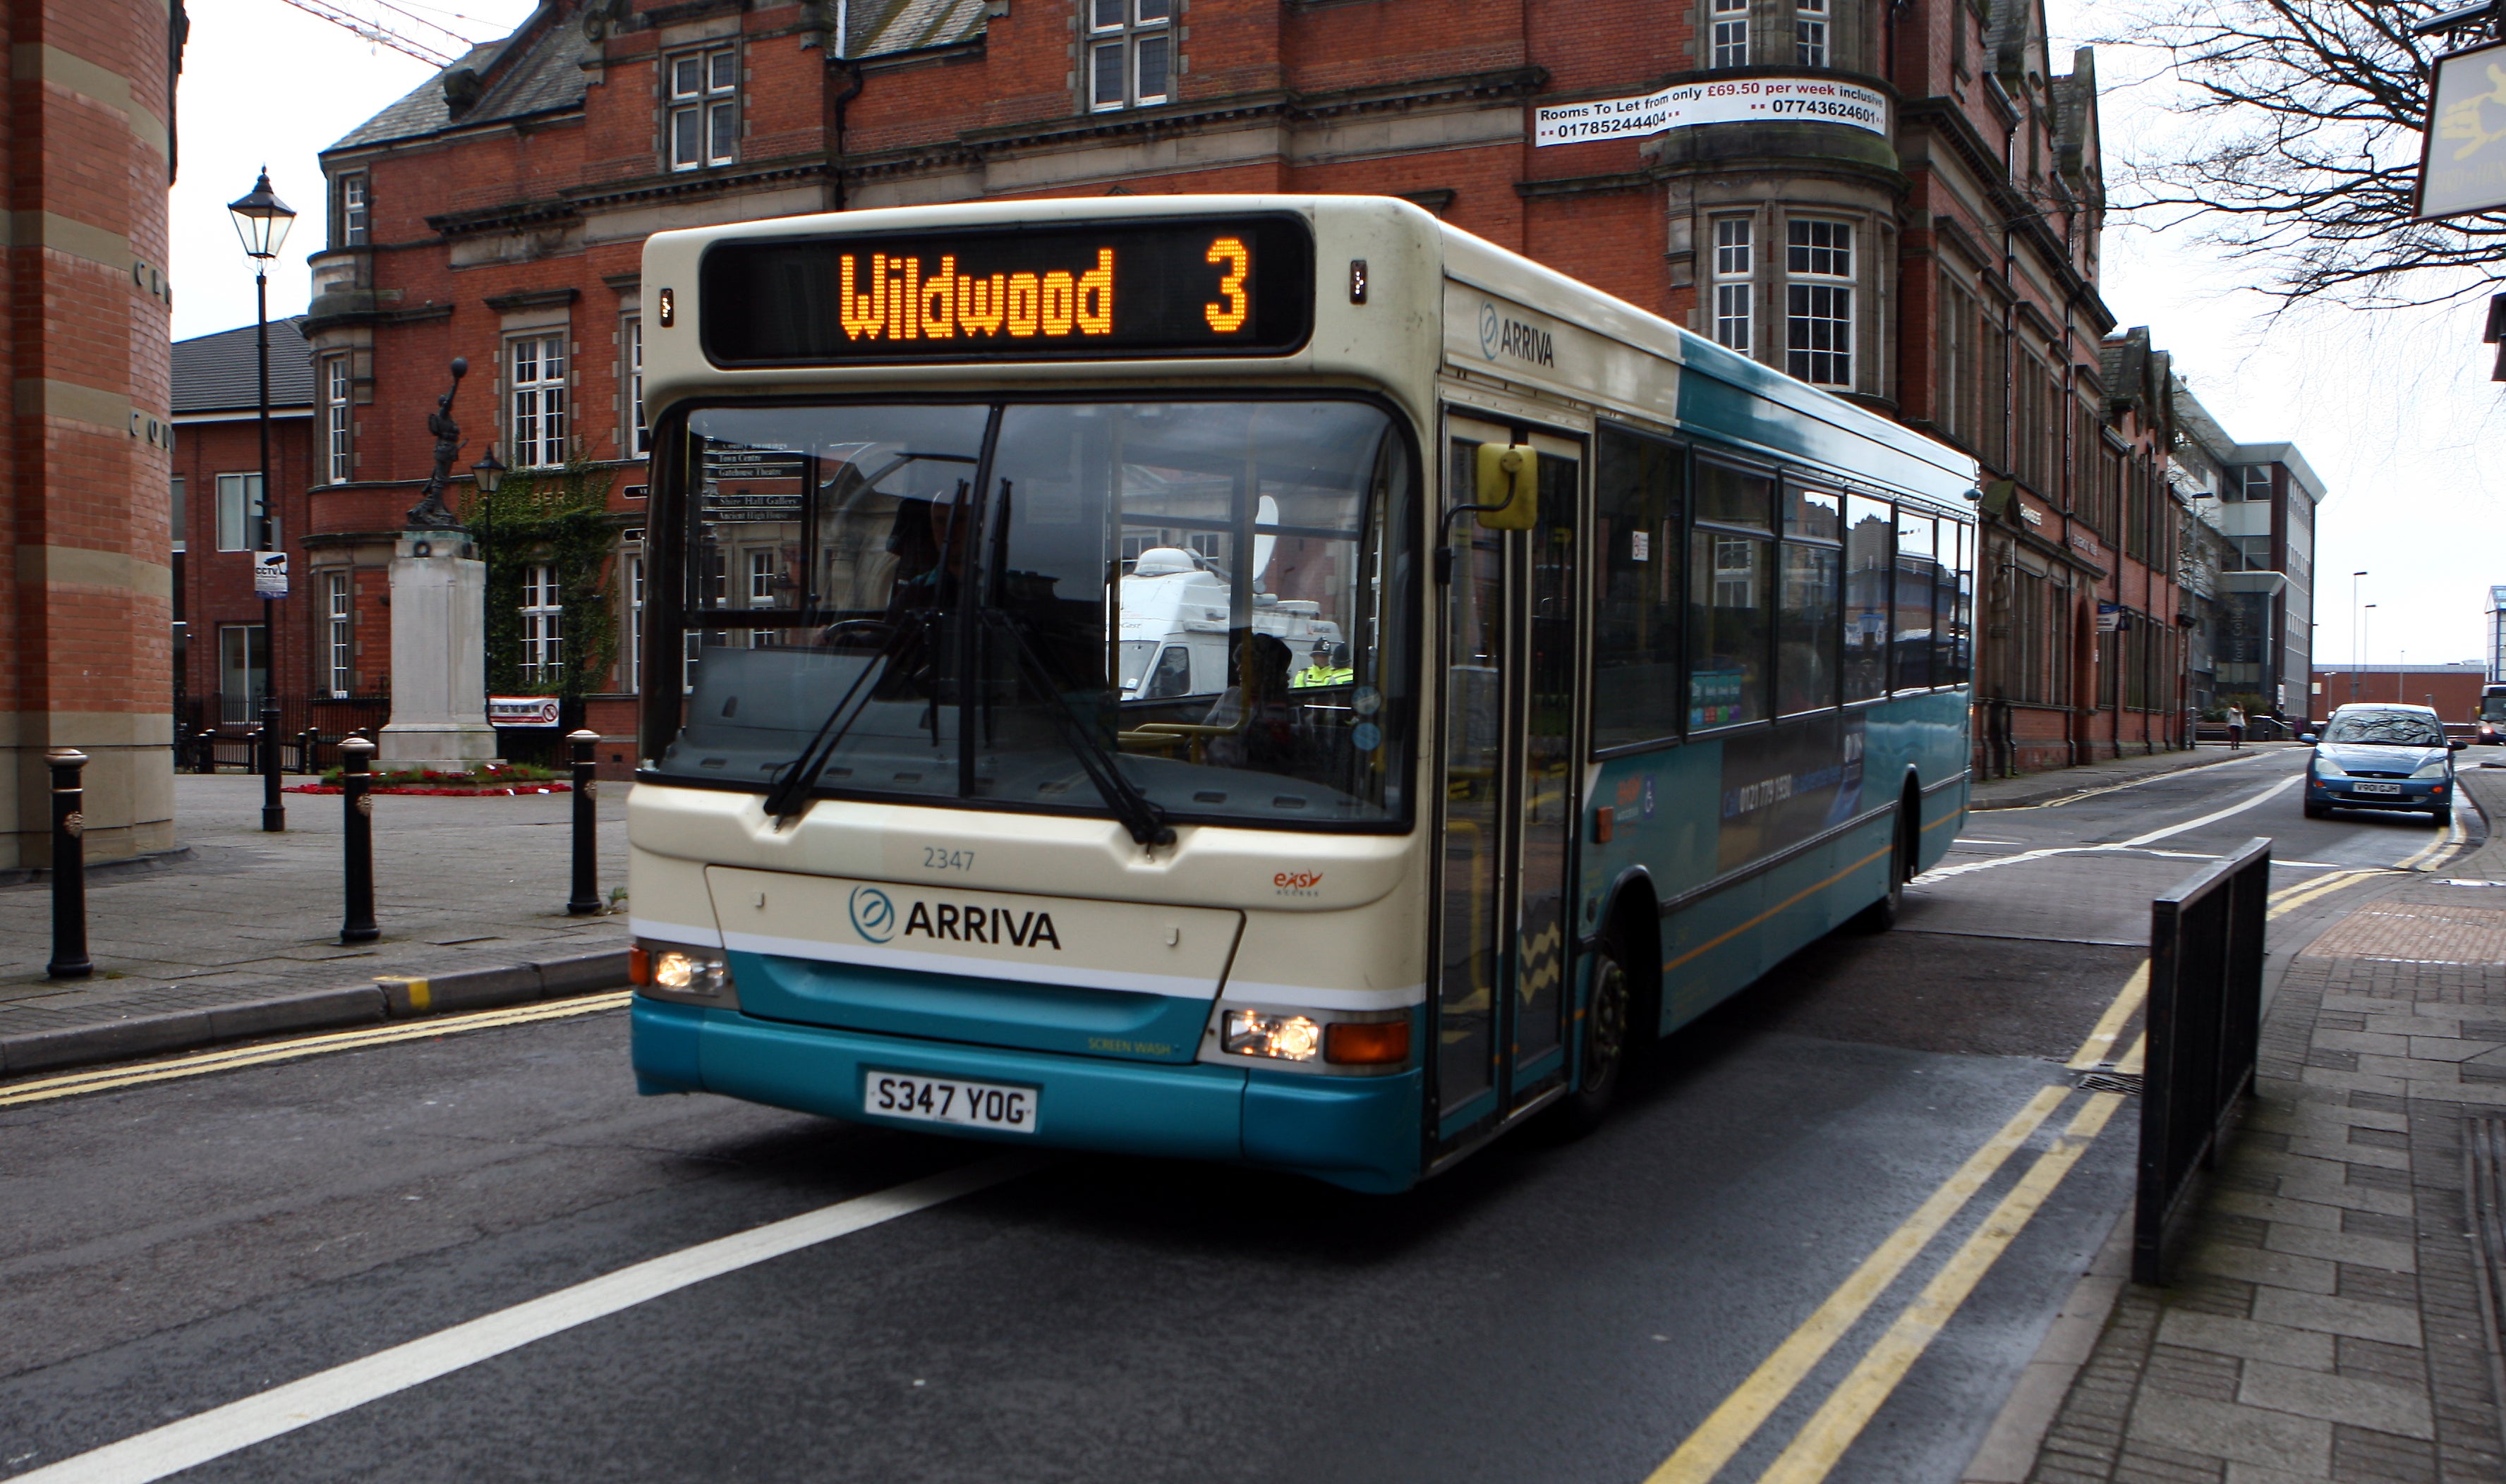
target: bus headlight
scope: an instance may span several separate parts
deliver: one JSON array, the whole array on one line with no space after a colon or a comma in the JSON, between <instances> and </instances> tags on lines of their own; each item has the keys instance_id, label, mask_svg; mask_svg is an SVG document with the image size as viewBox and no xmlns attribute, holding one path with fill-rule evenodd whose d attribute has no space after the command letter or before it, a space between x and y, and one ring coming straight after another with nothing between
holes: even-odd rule
<instances>
[{"instance_id":1,"label":"bus headlight","mask_svg":"<svg viewBox=\"0 0 2506 1484\"><path fill-rule=\"evenodd\" d=\"M1225 1011L1222 1033L1222 1048L1229 1053L1303 1062L1314 1060L1321 1052L1323 1036L1321 1024L1303 1014L1275 1014L1234 1008Z\"/></svg>"},{"instance_id":2,"label":"bus headlight","mask_svg":"<svg viewBox=\"0 0 2506 1484\"><path fill-rule=\"evenodd\" d=\"M638 940L629 947L629 978L641 992L658 999L736 1008L737 1000L728 963L718 950L687 945Z\"/></svg>"}]
</instances>

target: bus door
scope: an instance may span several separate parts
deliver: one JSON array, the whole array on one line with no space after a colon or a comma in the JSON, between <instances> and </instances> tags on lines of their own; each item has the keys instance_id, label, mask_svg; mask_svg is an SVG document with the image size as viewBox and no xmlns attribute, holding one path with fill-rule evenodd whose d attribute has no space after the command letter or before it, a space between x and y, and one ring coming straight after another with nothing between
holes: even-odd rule
<instances>
[{"instance_id":1,"label":"bus door","mask_svg":"<svg viewBox=\"0 0 2506 1484\"><path fill-rule=\"evenodd\" d=\"M1566 1074L1573 941L1570 885L1577 819L1578 613L1581 442L1456 415L1449 416L1446 507L1474 500L1476 450L1482 442L1531 443L1539 453L1540 520L1529 532L1487 531L1467 515L1456 517L1443 531L1453 551L1450 581L1441 590L1445 665L1441 747L1441 864L1437 964L1434 1143L1442 1148L1492 1127L1557 1085Z\"/></svg>"}]
</instances>

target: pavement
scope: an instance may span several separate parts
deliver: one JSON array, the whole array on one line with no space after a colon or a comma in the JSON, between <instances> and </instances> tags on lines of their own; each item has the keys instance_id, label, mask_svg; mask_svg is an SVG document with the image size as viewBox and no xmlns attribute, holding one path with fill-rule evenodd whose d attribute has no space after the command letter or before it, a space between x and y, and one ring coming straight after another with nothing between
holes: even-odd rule
<instances>
[{"instance_id":1,"label":"pavement","mask_svg":"<svg viewBox=\"0 0 2506 1484\"><path fill-rule=\"evenodd\" d=\"M2107 760L2094 763L2006 778L1977 780L1970 788L1970 808L1981 811L2034 807L2167 774L2239 760L2255 754L2300 749L2300 744L2285 742L2249 742L2239 749L2208 742L2189 749Z\"/></svg>"},{"instance_id":2,"label":"pavement","mask_svg":"<svg viewBox=\"0 0 2506 1484\"><path fill-rule=\"evenodd\" d=\"M598 796L601 893L615 912L570 917L571 795L459 797L377 795L374 803L377 942L348 947L337 939L344 905L340 798L333 795L285 795L288 830L264 833L260 822L262 780L251 775L176 775L177 853L90 872L86 888L92 978L49 980L52 885L47 881L0 887L0 1067L12 1072L179 1048L258 1030L302 1029L394 1012L374 987L383 976L437 978L565 964L626 946L626 788Z\"/></svg>"},{"instance_id":3,"label":"pavement","mask_svg":"<svg viewBox=\"0 0 2506 1484\"><path fill-rule=\"evenodd\" d=\"M2464 767L2462 788L2490 823L2489 843L2358 902L2287 958L2266 1011L2256 1094L2207 1190L2169 1288L2125 1283L2126 1250L2111 1242L2029 1369L2076 1369L2024 1475L1979 1457L1969 1481L2025 1477L2031 1484L2494 1480L2506 1477L2500 1429L2506 1391L2497 1332L2506 1231L2497 1204L2506 1105L2506 771Z\"/></svg>"}]
</instances>

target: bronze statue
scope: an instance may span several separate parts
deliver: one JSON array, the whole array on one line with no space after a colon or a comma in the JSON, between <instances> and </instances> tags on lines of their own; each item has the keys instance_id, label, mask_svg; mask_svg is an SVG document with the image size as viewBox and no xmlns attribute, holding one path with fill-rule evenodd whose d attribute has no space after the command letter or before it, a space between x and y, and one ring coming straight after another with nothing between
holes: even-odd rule
<instances>
[{"instance_id":1,"label":"bronze statue","mask_svg":"<svg viewBox=\"0 0 2506 1484\"><path fill-rule=\"evenodd\" d=\"M449 412L461 379L468 371L466 359L457 357L450 362L452 385L439 400L438 408L427 420L428 431L436 438L433 468L417 504L406 514L410 529L460 529L460 518L443 502L443 492L451 477L451 465L460 452L461 432Z\"/></svg>"}]
</instances>

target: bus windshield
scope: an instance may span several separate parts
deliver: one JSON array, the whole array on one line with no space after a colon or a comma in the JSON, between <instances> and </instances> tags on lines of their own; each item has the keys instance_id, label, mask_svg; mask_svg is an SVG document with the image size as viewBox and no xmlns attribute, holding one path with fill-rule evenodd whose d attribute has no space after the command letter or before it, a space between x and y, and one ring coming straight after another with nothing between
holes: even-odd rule
<instances>
[{"instance_id":1,"label":"bus windshield","mask_svg":"<svg viewBox=\"0 0 2506 1484\"><path fill-rule=\"evenodd\" d=\"M662 775L735 782L786 795L874 796L1100 812L1126 794L1166 819L1299 824L1399 824L1414 706L1404 656L1413 472L1407 442L1385 411L1355 400L716 406L692 410L668 456L681 559L655 579L679 597L654 634L666 647L672 618L687 660L679 728L653 754Z\"/></svg>"},{"instance_id":2,"label":"bus windshield","mask_svg":"<svg viewBox=\"0 0 2506 1484\"><path fill-rule=\"evenodd\" d=\"M2479 720L2490 722L2506 721L2506 690L2485 690L2482 697Z\"/></svg>"}]
</instances>

